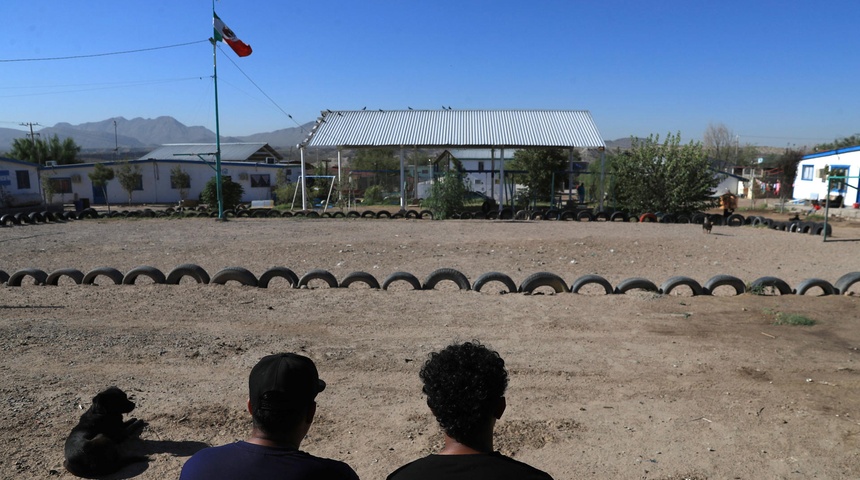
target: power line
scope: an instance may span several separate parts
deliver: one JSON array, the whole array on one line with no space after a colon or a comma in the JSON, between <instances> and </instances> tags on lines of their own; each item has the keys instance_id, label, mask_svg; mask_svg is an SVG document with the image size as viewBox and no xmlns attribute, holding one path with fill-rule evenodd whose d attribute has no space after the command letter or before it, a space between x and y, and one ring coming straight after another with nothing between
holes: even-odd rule
<instances>
[{"instance_id":1,"label":"power line","mask_svg":"<svg viewBox=\"0 0 860 480\"><path fill-rule=\"evenodd\" d=\"M132 50L83 55L60 57L31 58L19 59L0 59L0 63L19 62L50 61L88 58L126 54L180 47L202 43L208 43L209 39L184 43L164 46L147 48Z\"/></svg>"},{"instance_id":2,"label":"power line","mask_svg":"<svg viewBox=\"0 0 860 480\"><path fill-rule=\"evenodd\" d=\"M249 75L240 68L233 60L229 55L224 55L235 67L238 71L242 73L246 78L252 84L279 110L296 124L304 134L305 130L304 127L300 124L289 114L282 108L258 85L251 79ZM217 48L223 52L219 46Z\"/></svg>"}]
</instances>

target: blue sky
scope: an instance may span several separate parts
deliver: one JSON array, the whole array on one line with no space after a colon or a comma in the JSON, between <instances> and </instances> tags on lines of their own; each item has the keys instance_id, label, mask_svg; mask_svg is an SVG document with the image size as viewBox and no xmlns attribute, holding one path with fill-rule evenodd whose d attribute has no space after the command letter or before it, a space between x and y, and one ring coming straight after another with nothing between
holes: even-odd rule
<instances>
[{"instance_id":1,"label":"blue sky","mask_svg":"<svg viewBox=\"0 0 860 480\"><path fill-rule=\"evenodd\" d=\"M214 5L220 17L255 53L240 59L223 43L217 52L219 103L222 135L240 135L277 130L314 120L323 109L440 109L589 109L604 139L681 132L683 140L699 140L709 124L724 124L738 135L741 144L802 147L860 132L860 36L856 31L860 1L725 1L431 0L338 0L303 2L221 0ZM6 19L0 50L0 127L21 128L18 123L31 122L47 125L101 121L114 116L153 118L167 114L190 126L215 127L211 35L211 0L88 1L2 0L0 18ZM82 56L189 43L193 45L137 53L51 61L8 61L4 60Z\"/></svg>"}]
</instances>

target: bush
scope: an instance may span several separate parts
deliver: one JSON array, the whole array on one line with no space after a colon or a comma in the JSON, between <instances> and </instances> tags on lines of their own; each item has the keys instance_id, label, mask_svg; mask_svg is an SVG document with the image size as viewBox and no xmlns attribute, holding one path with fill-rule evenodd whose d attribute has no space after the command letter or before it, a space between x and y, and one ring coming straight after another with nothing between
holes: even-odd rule
<instances>
[{"instance_id":1,"label":"bush","mask_svg":"<svg viewBox=\"0 0 860 480\"><path fill-rule=\"evenodd\" d=\"M276 204L279 205L293 206L298 205L300 208L302 199L300 189L300 182L288 183L282 184L276 187L273 192L276 200ZM308 200L312 199L311 192L306 188L305 193ZM293 203L295 198L295 205Z\"/></svg>"},{"instance_id":2,"label":"bush","mask_svg":"<svg viewBox=\"0 0 860 480\"><path fill-rule=\"evenodd\" d=\"M380 185L375 185L366 189L363 201L363 204L368 205L375 205L383 203L384 198L382 188Z\"/></svg>"},{"instance_id":3,"label":"bush","mask_svg":"<svg viewBox=\"0 0 860 480\"><path fill-rule=\"evenodd\" d=\"M234 208L241 203L241 199L244 193L244 189L241 185L222 176L222 193L224 209L230 209ZM201 202L208 204L212 208L217 208L217 192L216 177L212 177L206 184L201 192L200 197Z\"/></svg>"},{"instance_id":4,"label":"bush","mask_svg":"<svg viewBox=\"0 0 860 480\"><path fill-rule=\"evenodd\" d=\"M436 179L432 184L430 194L425 203L425 206L432 211L435 219L443 219L451 217L454 213L462 209L464 205L464 200L467 190L465 185L457 171L448 171L446 174Z\"/></svg>"}]
</instances>

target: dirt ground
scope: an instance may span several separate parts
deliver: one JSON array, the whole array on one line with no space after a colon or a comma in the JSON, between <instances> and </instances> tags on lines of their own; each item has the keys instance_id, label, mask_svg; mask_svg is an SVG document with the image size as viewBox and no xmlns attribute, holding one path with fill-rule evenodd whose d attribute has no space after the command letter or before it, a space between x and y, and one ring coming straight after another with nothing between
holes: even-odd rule
<instances>
[{"instance_id":1,"label":"dirt ground","mask_svg":"<svg viewBox=\"0 0 860 480\"><path fill-rule=\"evenodd\" d=\"M133 415L150 422L136 447L151 458L108 478L176 479L184 461L198 448L244 439L251 423L245 409L248 371L261 356L278 351L299 351L314 359L328 387L318 398L318 416L302 449L350 463L363 479L382 479L399 465L435 450L442 439L421 395L417 372L428 353L455 341L478 339L500 352L509 367L508 409L496 430L496 448L562 479L811 479L860 478L860 299L857 294L841 296L789 295L691 296L687 290L671 295L637 292L620 295L553 293L543 288L535 295L461 291L449 280L430 291L413 291L396 282L389 291L371 290L361 284L334 290L315 280L308 289L292 289L279 279L265 289L238 285L156 284L142 276L135 285L79 285L0 287L0 400L0 478L74 478L62 468L64 439L96 392L114 384L131 393L138 406ZM584 274L601 274L614 285L629 277L645 277L658 285L673 275L687 275L703 283L716 274L730 274L749 282L763 276L777 276L793 287L806 278L819 277L834 283L842 274L860 270L860 227L836 222L831 239L750 227L716 227L709 236L697 225L625 224L536 221L313 219L237 219L222 223L207 218L106 219L0 228L0 270L76 268L84 272L103 265L126 271L140 265L151 265L166 273L181 263L196 263L213 275L223 267L243 266L258 276L272 266L287 266L300 276L315 268L326 269L339 278L362 269L381 281L395 271L408 271L423 280L433 270L446 267L461 271L472 281L489 270L509 274L517 284L541 270L559 275L569 284ZM785 314L800 314L817 322L812 326L774 325Z\"/></svg>"}]
</instances>

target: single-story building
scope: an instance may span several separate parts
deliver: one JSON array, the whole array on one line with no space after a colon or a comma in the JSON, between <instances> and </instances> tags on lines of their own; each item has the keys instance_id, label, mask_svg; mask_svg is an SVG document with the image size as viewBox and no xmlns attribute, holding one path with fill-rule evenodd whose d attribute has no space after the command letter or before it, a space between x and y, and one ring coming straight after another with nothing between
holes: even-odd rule
<instances>
[{"instance_id":1,"label":"single-story building","mask_svg":"<svg viewBox=\"0 0 860 480\"><path fill-rule=\"evenodd\" d=\"M860 173L860 146L855 146L810 154L803 157L799 163L794 184L794 198L798 200L823 200L827 198L833 199L841 195L844 201L842 205L850 205L854 203L860 203L860 193L858 193L858 184ZM832 179L830 191L828 192L827 176L834 177L843 177Z\"/></svg>"},{"instance_id":2,"label":"single-story building","mask_svg":"<svg viewBox=\"0 0 860 480\"><path fill-rule=\"evenodd\" d=\"M40 205L42 203L41 186L39 178L39 166L33 163L4 157L0 157L0 208L16 208Z\"/></svg>"}]
</instances>

